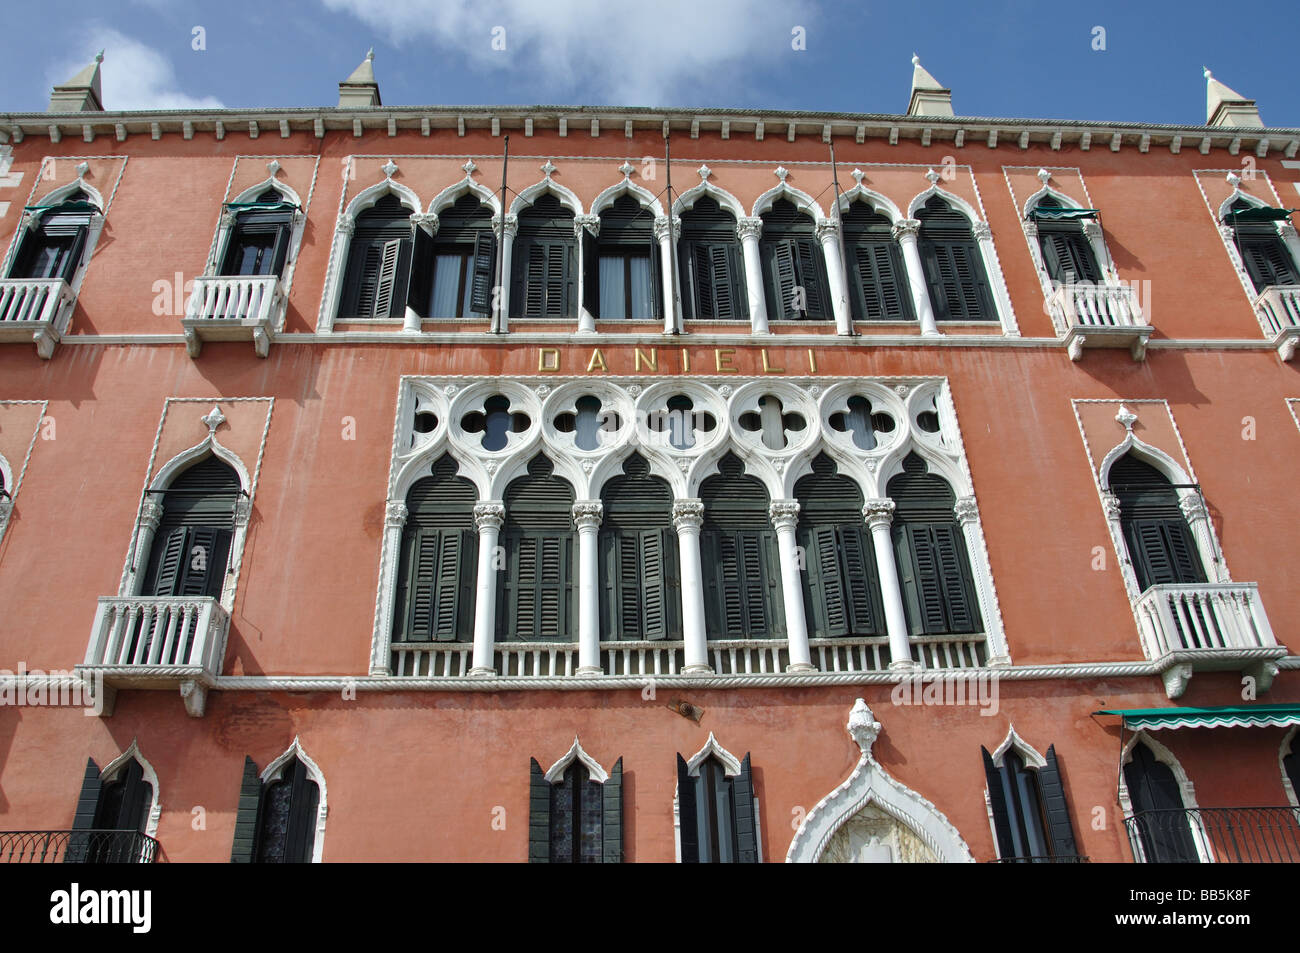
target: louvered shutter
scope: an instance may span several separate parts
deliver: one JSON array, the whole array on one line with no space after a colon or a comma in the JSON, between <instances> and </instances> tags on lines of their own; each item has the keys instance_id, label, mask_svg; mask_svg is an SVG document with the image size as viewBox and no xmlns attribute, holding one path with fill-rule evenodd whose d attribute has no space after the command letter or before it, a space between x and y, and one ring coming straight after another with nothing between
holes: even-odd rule
<instances>
[{"instance_id":1,"label":"louvered shutter","mask_svg":"<svg viewBox=\"0 0 1300 953\"><path fill-rule=\"evenodd\" d=\"M1058 763L1053 746L1049 746L1046 755L1046 765L1037 769L1037 776L1043 804L1049 841L1053 857L1074 857L1078 852L1070 818L1068 805Z\"/></svg>"},{"instance_id":2,"label":"louvered shutter","mask_svg":"<svg viewBox=\"0 0 1300 953\"><path fill-rule=\"evenodd\" d=\"M849 612L849 633L856 635L884 635L883 614L874 551L866 529L858 525L840 525L835 528L842 564L842 577L846 595L845 601Z\"/></svg>"},{"instance_id":3,"label":"louvered shutter","mask_svg":"<svg viewBox=\"0 0 1300 953\"><path fill-rule=\"evenodd\" d=\"M256 842L259 823L263 789L257 766L250 757L246 756L238 799L231 858L231 863L253 863L256 856Z\"/></svg>"},{"instance_id":4,"label":"louvered shutter","mask_svg":"<svg viewBox=\"0 0 1300 953\"><path fill-rule=\"evenodd\" d=\"M813 637L821 638L850 635L849 613L845 598L845 590L836 543L836 527L831 524L803 528L801 544L806 553L805 589L806 609Z\"/></svg>"},{"instance_id":5,"label":"louvered shutter","mask_svg":"<svg viewBox=\"0 0 1300 953\"><path fill-rule=\"evenodd\" d=\"M642 610L640 635L646 639L665 639L668 634L668 595L665 587L667 572L666 564L669 551L669 530L659 529L640 532L640 561L642 589L641 598Z\"/></svg>"},{"instance_id":6,"label":"louvered shutter","mask_svg":"<svg viewBox=\"0 0 1300 953\"><path fill-rule=\"evenodd\" d=\"M305 765L295 757L292 763L292 772L284 779L290 786L290 799L283 861L287 863L303 863L311 861L319 803L319 787L308 777Z\"/></svg>"},{"instance_id":7,"label":"louvered shutter","mask_svg":"<svg viewBox=\"0 0 1300 953\"><path fill-rule=\"evenodd\" d=\"M490 314L492 307L492 290L496 280L495 239L490 231L483 230L476 233L472 275L470 311L480 314Z\"/></svg>"},{"instance_id":8,"label":"louvered shutter","mask_svg":"<svg viewBox=\"0 0 1300 953\"><path fill-rule=\"evenodd\" d=\"M120 808L116 817L105 819L111 822L102 825L109 829L132 830L143 833L148 819L148 810L152 800L152 786L143 780L143 769L140 763L132 757L127 763L117 781L123 788Z\"/></svg>"},{"instance_id":9,"label":"louvered shutter","mask_svg":"<svg viewBox=\"0 0 1300 953\"><path fill-rule=\"evenodd\" d=\"M618 561L618 574L616 583L618 591L618 630L624 638L637 638L640 633L642 614L642 595L640 551L640 534L634 531L617 533Z\"/></svg>"},{"instance_id":10,"label":"louvered shutter","mask_svg":"<svg viewBox=\"0 0 1300 953\"><path fill-rule=\"evenodd\" d=\"M603 863L623 863L623 831L622 826L623 802L622 795L623 773L623 764L621 756L614 765L607 779L601 787L602 815L602 832L601 859Z\"/></svg>"},{"instance_id":11,"label":"louvered shutter","mask_svg":"<svg viewBox=\"0 0 1300 953\"><path fill-rule=\"evenodd\" d=\"M186 527L179 527L170 531L163 540L152 583L146 590L153 596L171 596L179 593L179 583L182 572L182 561L189 548L190 535ZM154 547L159 545L155 540Z\"/></svg>"},{"instance_id":12,"label":"louvered shutter","mask_svg":"<svg viewBox=\"0 0 1300 953\"><path fill-rule=\"evenodd\" d=\"M823 319L829 317L830 313L826 291L827 282L824 276L824 267L821 249L810 239L805 238L796 241L799 269L799 282L806 292L806 310L799 316L812 319Z\"/></svg>"},{"instance_id":13,"label":"louvered shutter","mask_svg":"<svg viewBox=\"0 0 1300 953\"><path fill-rule=\"evenodd\" d=\"M998 845L999 856L1004 859L1018 856L1014 844L1007 801L1003 787L1002 773L995 765L988 751L981 745L981 750L986 778L986 783Z\"/></svg>"},{"instance_id":14,"label":"louvered shutter","mask_svg":"<svg viewBox=\"0 0 1300 953\"><path fill-rule=\"evenodd\" d=\"M901 584L910 634L943 633L946 623L943 602L943 587L940 577L939 562L929 524L896 524L894 528L895 544L897 549Z\"/></svg>"},{"instance_id":15,"label":"louvered shutter","mask_svg":"<svg viewBox=\"0 0 1300 953\"><path fill-rule=\"evenodd\" d=\"M373 303L369 317L388 317L393 313L396 296L396 285L401 248L402 244L401 240L392 240L384 243L380 249Z\"/></svg>"},{"instance_id":16,"label":"louvered shutter","mask_svg":"<svg viewBox=\"0 0 1300 953\"><path fill-rule=\"evenodd\" d=\"M433 602L434 610L432 637L438 641L455 641L460 632L461 598L466 566L465 560L469 531L453 531L444 531L440 535L437 574L437 586Z\"/></svg>"},{"instance_id":17,"label":"louvered shutter","mask_svg":"<svg viewBox=\"0 0 1300 953\"><path fill-rule=\"evenodd\" d=\"M177 594L185 596L206 596L220 598L228 561L231 542L230 530L209 526L195 526L188 529L188 536L182 561L180 586Z\"/></svg>"},{"instance_id":18,"label":"louvered shutter","mask_svg":"<svg viewBox=\"0 0 1300 953\"><path fill-rule=\"evenodd\" d=\"M943 606L947 616L946 634L976 633L980 628L980 618L962 535L956 524L935 524L930 528L941 581Z\"/></svg>"},{"instance_id":19,"label":"louvered shutter","mask_svg":"<svg viewBox=\"0 0 1300 953\"><path fill-rule=\"evenodd\" d=\"M770 247L770 265L772 288L775 300L770 303L770 310L777 319L796 319L803 316L802 312L795 310L793 300L799 281L796 261L798 252L795 241L787 239L775 242Z\"/></svg>"},{"instance_id":20,"label":"louvered shutter","mask_svg":"<svg viewBox=\"0 0 1300 953\"><path fill-rule=\"evenodd\" d=\"M736 277L734 273L732 249L729 245L715 244L708 247L710 268L709 277L711 288L711 298L714 304L714 313L712 317L722 320L735 318L737 294L736 287Z\"/></svg>"},{"instance_id":21,"label":"louvered shutter","mask_svg":"<svg viewBox=\"0 0 1300 953\"><path fill-rule=\"evenodd\" d=\"M1185 523L1181 520L1141 519L1124 519L1123 528L1140 587L1143 591L1153 585L1205 583L1206 579L1195 542Z\"/></svg>"},{"instance_id":22,"label":"louvered shutter","mask_svg":"<svg viewBox=\"0 0 1300 953\"><path fill-rule=\"evenodd\" d=\"M1049 278L1062 283L1099 282L1101 277L1092 248L1083 232L1079 228L1055 230L1040 227L1040 242L1045 264Z\"/></svg>"},{"instance_id":23,"label":"louvered shutter","mask_svg":"<svg viewBox=\"0 0 1300 953\"><path fill-rule=\"evenodd\" d=\"M714 311L710 262L707 246L697 242L683 242L682 252L683 283L689 291L685 303L691 308L688 317L697 319L714 316Z\"/></svg>"},{"instance_id":24,"label":"louvered shutter","mask_svg":"<svg viewBox=\"0 0 1300 953\"><path fill-rule=\"evenodd\" d=\"M737 848L736 863L758 863L757 826L750 759L748 751L741 764L741 773L732 780L733 818Z\"/></svg>"},{"instance_id":25,"label":"louvered shutter","mask_svg":"<svg viewBox=\"0 0 1300 953\"><path fill-rule=\"evenodd\" d=\"M551 786L545 779L544 773L535 758L530 760L529 834L528 843L528 863L550 863L551 822Z\"/></svg>"},{"instance_id":26,"label":"louvered shutter","mask_svg":"<svg viewBox=\"0 0 1300 953\"><path fill-rule=\"evenodd\" d=\"M723 548L723 538L721 533L716 531L706 531L701 533L700 538L702 571L704 576L706 631L708 638L725 638L726 615L724 611L725 577L722 554Z\"/></svg>"},{"instance_id":27,"label":"louvered shutter","mask_svg":"<svg viewBox=\"0 0 1300 953\"><path fill-rule=\"evenodd\" d=\"M855 245L854 252L858 282L855 289L859 301L858 318L866 320L912 320L912 311L903 268L896 247L890 242L875 241Z\"/></svg>"},{"instance_id":28,"label":"louvered shutter","mask_svg":"<svg viewBox=\"0 0 1300 953\"><path fill-rule=\"evenodd\" d=\"M1266 287L1300 284L1295 265L1280 236L1275 233L1265 234L1254 234L1239 228L1239 245L1246 268L1257 292L1262 292Z\"/></svg>"},{"instance_id":29,"label":"louvered shutter","mask_svg":"<svg viewBox=\"0 0 1300 953\"><path fill-rule=\"evenodd\" d=\"M407 307L422 318L430 317L434 271L434 239L424 228L416 226L413 230L412 250L403 308L395 316L404 316Z\"/></svg>"},{"instance_id":30,"label":"louvered shutter","mask_svg":"<svg viewBox=\"0 0 1300 953\"><path fill-rule=\"evenodd\" d=\"M770 613L768 568L764 559L765 533L753 531L743 531L736 534L736 544L739 556L738 576L743 599L742 616L742 637L758 637L769 634L771 628Z\"/></svg>"},{"instance_id":31,"label":"louvered shutter","mask_svg":"<svg viewBox=\"0 0 1300 953\"><path fill-rule=\"evenodd\" d=\"M87 241L88 226L82 225L77 228L71 244L61 268L58 277L71 284L81 263Z\"/></svg>"},{"instance_id":32,"label":"louvered shutter","mask_svg":"<svg viewBox=\"0 0 1300 953\"><path fill-rule=\"evenodd\" d=\"M78 799L75 809L72 830L64 856L64 861L70 863L82 863L87 860L91 846L91 832L94 828L102 786L100 771L93 758L88 758Z\"/></svg>"},{"instance_id":33,"label":"louvered shutter","mask_svg":"<svg viewBox=\"0 0 1300 953\"><path fill-rule=\"evenodd\" d=\"M566 243L550 243L547 247L546 282L546 301L545 316L571 316L570 311L572 305L576 300L576 270L573 266L573 248Z\"/></svg>"},{"instance_id":34,"label":"louvered shutter","mask_svg":"<svg viewBox=\"0 0 1300 953\"><path fill-rule=\"evenodd\" d=\"M506 617L501 621L510 627L514 638L526 640L536 639L538 630L538 609L537 602L539 537L514 533L510 547L509 572L504 588L510 595Z\"/></svg>"},{"instance_id":35,"label":"louvered shutter","mask_svg":"<svg viewBox=\"0 0 1300 953\"><path fill-rule=\"evenodd\" d=\"M584 308L595 318L600 319L600 285L599 246L595 237L584 227L581 233L583 298Z\"/></svg>"},{"instance_id":36,"label":"louvered shutter","mask_svg":"<svg viewBox=\"0 0 1300 953\"><path fill-rule=\"evenodd\" d=\"M682 863L699 863L698 812L696 793L696 780L689 775L687 763L679 753L677 759L677 786L679 837Z\"/></svg>"},{"instance_id":37,"label":"louvered shutter","mask_svg":"<svg viewBox=\"0 0 1300 953\"><path fill-rule=\"evenodd\" d=\"M996 318L977 245L972 241L932 241L921 242L920 252L937 320L992 320Z\"/></svg>"}]
</instances>

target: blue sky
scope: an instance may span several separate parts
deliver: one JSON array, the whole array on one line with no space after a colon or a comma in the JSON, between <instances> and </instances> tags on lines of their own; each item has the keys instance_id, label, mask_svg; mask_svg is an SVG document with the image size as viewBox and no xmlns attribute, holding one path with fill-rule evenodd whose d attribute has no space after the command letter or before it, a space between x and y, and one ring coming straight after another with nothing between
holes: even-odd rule
<instances>
[{"instance_id":1,"label":"blue sky","mask_svg":"<svg viewBox=\"0 0 1300 953\"><path fill-rule=\"evenodd\" d=\"M0 112L44 110L51 85L65 80L104 47L104 95L107 108L326 106L336 103L337 88L373 44L381 95L387 105L565 104L679 106L902 112L907 106L913 52L952 93L957 115L1191 123L1205 122L1204 63L1227 85L1256 100L1268 126L1300 126L1295 60L1300 21L1295 2L1095 2L1063 4L1013 0L907 3L757 0L405 0L233 0L217 4L173 0L49 1L7 5L0 45Z\"/></svg>"}]
</instances>

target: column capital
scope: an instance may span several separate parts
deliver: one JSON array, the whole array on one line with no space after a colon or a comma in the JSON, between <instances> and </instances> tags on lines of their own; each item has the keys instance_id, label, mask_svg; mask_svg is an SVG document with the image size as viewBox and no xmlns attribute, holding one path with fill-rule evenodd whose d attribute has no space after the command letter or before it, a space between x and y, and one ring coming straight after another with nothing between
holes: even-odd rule
<instances>
[{"instance_id":1,"label":"column capital","mask_svg":"<svg viewBox=\"0 0 1300 953\"><path fill-rule=\"evenodd\" d=\"M921 222L916 219L901 219L892 225L891 232L895 240L901 242L917 240L921 226Z\"/></svg>"},{"instance_id":2,"label":"column capital","mask_svg":"<svg viewBox=\"0 0 1300 953\"><path fill-rule=\"evenodd\" d=\"M1297 239L1297 231L1293 223L1289 221L1278 222L1279 233L1285 238Z\"/></svg>"},{"instance_id":3,"label":"column capital","mask_svg":"<svg viewBox=\"0 0 1300 953\"><path fill-rule=\"evenodd\" d=\"M603 518L603 504L599 501L585 500L575 502L572 507L572 519L578 530L599 528Z\"/></svg>"},{"instance_id":4,"label":"column capital","mask_svg":"<svg viewBox=\"0 0 1300 953\"><path fill-rule=\"evenodd\" d=\"M896 503L892 499L884 498L866 500L863 510L863 515L869 527L880 525L887 527L891 525L896 508Z\"/></svg>"},{"instance_id":5,"label":"column capital","mask_svg":"<svg viewBox=\"0 0 1300 953\"><path fill-rule=\"evenodd\" d=\"M505 514L504 503L497 501L489 501L476 504L473 510L473 516L476 528L480 533L485 529L500 530L504 523Z\"/></svg>"},{"instance_id":6,"label":"column capital","mask_svg":"<svg viewBox=\"0 0 1300 953\"><path fill-rule=\"evenodd\" d=\"M654 235L657 241L664 242L669 226L669 220L667 216L659 216L655 218L653 225ZM679 239L681 234L681 220L680 216L673 216L672 220L673 240Z\"/></svg>"},{"instance_id":7,"label":"column capital","mask_svg":"<svg viewBox=\"0 0 1300 953\"><path fill-rule=\"evenodd\" d=\"M505 215L505 232L507 236L513 239L517 234L518 230L518 215L510 214ZM495 237L500 241L501 237L502 222L500 216L492 219L492 226Z\"/></svg>"},{"instance_id":8,"label":"column capital","mask_svg":"<svg viewBox=\"0 0 1300 953\"><path fill-rule=\"evenodd\" d=\"M974 236L977 241L991 240L992 236L991 226L986 221L977 221L972 224L972 229Z\"/></svg>"},{"instance_id":9,"label":"column capital","mask_svg":"<svg viewBox=\"0 0 1300 953\"><path fill-rule=\"evenodd\" d=\"M11 514L13 505L12 501L9 497L0 498L0 525L1 527Z\"/></svg>"},{"instance_id":10,"label":"column capital","mask_svg":"<svg viewBox=\"0 0 1300 953\"><path fill-rule=\"evenodd\" d=\"M1103 234L1100 224L1094 221L1086 221L1082 223L1082 229L1083 233L1089 240L1094 241L1101 239Z\"/></svg>"},{"instance_id":11,"label":"column capital","mask_svg":"<svg viewBox=\"0 0 1300 953\"><path fill-rule=\"evenodd\" d=\"M351 214L344 212L339 215L336 227L337 231L341 234L349 237L353 235L355 230L355 219Z\"/></svg>"},{"instance_id":12,"label":"column capital","mask_svg":"<svg viewBox=\"0 0 1300 953\"><path fill-rule=\"evenodd\" d=\"M1108 490L1103 492L1102 499L1105 514L1108 520L1112 521L1116 521L1121 518L1122 508L1120 498L1113 492Z\"/></svg>"},{"instance_id":13,"label":"column capital","mask_svg":"<svg viewBox=\"0 0 1300 953\"><path fill-rule=\"evenodd\" d=\"M737 238L743 242L747 239L758 239L761 234L763 223L761 217L751 216L743 216L738 219L736 227Z\"/></svg>"},{"instance_id":14,"label":"column capital","mask_svg":"<svg viewBox=\"0 0 1300 953\"><path fill-rule=\"evenodd\" d=\"M403 501L391 500L386 503L385 514L385 527L400 529L404 527L408 517L408 508Z\"/></svg>"},{"instance_id":15,"label":"column capital","mask_svg":"<svg viewBox=\"0 0 1300 953\"><path fill-rule=\"evenodd\" d=\"M693 528L698 530L702 525L704 512L704 505L701 499L694 498L676 500L673 504L671 513L674 527L679 530L686 528Z\"/></svg>"},{"instance_id":16,"label":"column capital","mask_svg":"<svg viewBox=\"0 0 1300 953\"><path fill-rule=\"evenodd\" d=\"M422 229L431 236L436 234L439 226L439 217L437 213L431 212L415 213L411 215L413 234L415 229Z\"/></svg>"},{"instance_id":17,"label":"column capital","mask_svg":"<svg viewBox=\"0 0 1300 953\"><path fill-rule=\"evenodd\" d=\"M591 233L596 238L599 234L601 221L599 215L589 214L575 215L574 222L575 237L580 239L584 230Z\"/></svg>"},{"instance_id":18,"label":"column capital","mask_svg":"<svg viewBox=\"0 0 1300 953\"><path fill-rule=\"evenodd\" d=\"M1039 230L1037 221L1030 219L1023 222L1024 231L1028 237L1036 241L1039 236Z\"/></svg>"},{"instance_id":19,"label":"column capital","mask_svg":"<svg viewBox=\"0 0 1300 953\"><path fill-rule=\"evenodd\" d=\"M147 498L142 505L140 517L141 527L155 533L159 526L164 510L162 504L151 498Z\"/></svg>"},{"instance_id":20,"label":"column capital","mask_svg":"<svg viewBox=\"0 0 1300 953\"><path fill-rule=\"evenodd\" d=\"M1193 493L1182 497L1179 501L1179 507L1185 519L1190 523L1207 518L1207 510L1202 500L1198 494Z\"/></svg>"},{"instance_id":21,"label":"column capital","mask_svg":"<svg viewBox=\"0 0 1300 953\"><path fill-rule=\"evenodd\" d=\"M779 499L771 501L769 509L770 517L775 528L779 530L785 528L794 528L797 523L800 506L799 501L791 499Z\"/></svg>"},{"instance_id":22,"label":"column capital","mask_svg":"<svg viewBox=\"0 0 1300 953\"><path fill-rule=\"evenodd\" d=\"M835 219L826 219L815 224L815 232L817 239L822 242L832 239L840 232L840 222Z\"/></svg>"},{"instance_id":23,"label":"column capital","mask_svg":"<svg viewBox=\"0 0 1300 953\"><path fill-rule=\"evenodd\" d=\"M954 506L954 513L959 523L965 524L974 523L978 518L978 507L974 496L963 496L956 499Z\"/></svg>"},{"instance_id":24,"label":"column capital","mask_svg":"<svg viewBox=\"0 0 1300 953\"><path fill-rule=\"evenodd\" d=\"M234 521L237 527L246 527L251 519L252 502L250 498L241 496L236 499L233 511Z\"/></svg>"}]
</instances>

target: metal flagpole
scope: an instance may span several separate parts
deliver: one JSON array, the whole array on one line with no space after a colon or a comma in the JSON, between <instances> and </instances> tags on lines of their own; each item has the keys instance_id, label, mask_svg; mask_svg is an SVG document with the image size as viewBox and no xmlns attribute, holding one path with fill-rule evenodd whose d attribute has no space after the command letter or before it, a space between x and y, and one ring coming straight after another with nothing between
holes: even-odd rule
<instances>
[{"instance_id":1,"label":"metal flagpole","mask_svg":"<svg viewBox=\"0 0 1300 953\"><path fill-rule=\"evenodd\" d=\"M665 152L667 187L667 222L669 245L669 260L671 300L665 303L665 333L674 334L679 333L679 311L677 304L679 296L677 267L675 263L676 255L675 238L673 224L673 196L671 182L671 147L670 142L671 134L670 129L665 131Z\"/></svg>"},{"instance_id":2,"label":"metal flagpole","mask_svg":"<svg viewBox=\"0 0 1300 953\"><path fill-rule=\"evenodd\" d=\"M504 136L504 148L501 193L501 227L499 235L498 260L498 280L494 295L492 320L489 333L505 333L504 324L505 294L504 251L506 232L506 202L509 134Z\"/></svg>"},{"instance_id":3,"label":"metal flagpole","mask_svg":"<svg viewBox=\"0 0 1300 953\"><path fill-rule=\"evenodd\" d=\"M848 288L849 274L847 263L845 237L843 231L843 223L840 205L840 189L838 181L833 142L829 142L829 146L832 169L832 177L835 195L834 205L835 219L837 226L837 239L841 264L841 272L846 292ZM845 300L845 306L849 313L848 327L850 336L856 336L857 333L853 323L851 311L851 300Z\"/></svg>"}]
</instances>

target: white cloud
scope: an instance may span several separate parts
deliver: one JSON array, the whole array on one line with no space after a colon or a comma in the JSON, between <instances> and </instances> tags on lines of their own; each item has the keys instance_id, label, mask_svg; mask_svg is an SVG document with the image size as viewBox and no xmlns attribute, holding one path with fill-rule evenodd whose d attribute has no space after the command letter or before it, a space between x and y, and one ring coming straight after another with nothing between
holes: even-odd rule
<instances>
[{"instance_id":1,"label":"white cloud","mask_svg":"<svg viewBox=\"0 0 1300 953\"><path fill-rule=\"evenodd\" d=\"M597 105L660 105L682 98L697 102L716 98L720 91L737 88L784 56L814 54L791 50L793 27L809 27L810 10L807 0L651 0L641 3L612 3L607 0L433 0L321 0L328 9L351 14L398 47L431 40L439 53L464 55L476 68L507 67L536 76L537 101L555 101L580 90ZM506 52L492 49L494 27L505 29Z\"/></svg>"},{"instance_id":2,"label":"white cloud","mask_svg":"<svg viewBox=\"0 0 1300 953\"><path fill-rule=\"evenodd\" d=\"M49 69L50 86L64 83L87 65L101 48L105 51L101 72L103 103L107 110L186 109L222 108L223 104L213 96L193 96L181 90L172 62L159 51L108 27L92 26L81 34L86 38L78 55L61 61Z\"/></svg>"}]
</instances>

